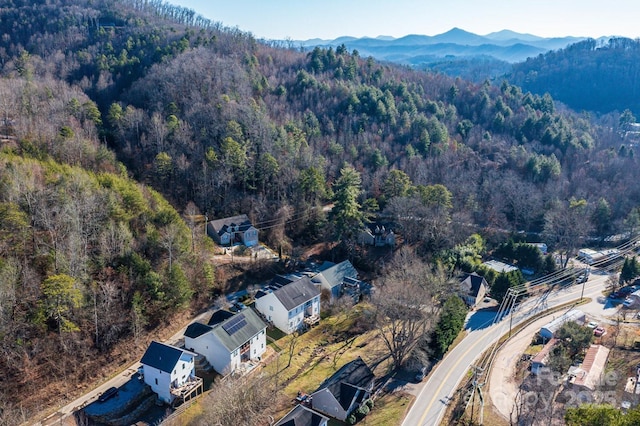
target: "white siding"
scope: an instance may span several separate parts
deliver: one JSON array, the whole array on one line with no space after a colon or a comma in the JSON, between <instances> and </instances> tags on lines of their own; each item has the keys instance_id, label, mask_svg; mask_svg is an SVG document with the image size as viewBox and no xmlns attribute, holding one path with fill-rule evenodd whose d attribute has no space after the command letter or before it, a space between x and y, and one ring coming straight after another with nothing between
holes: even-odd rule
<instances>
[{"instance_id":1,"label":"white siding","mask_svg":"<svg viewBox=\"0 0 640 426\"><path fill-rule=\"evenodd\" d=\"M192 350L204 356L219 374L226 374L232 371L234 367L232 361L232 356L223 344L218 340L216 336L211 333L206 333L196 338L190 338L185 335L185 348Z\"/></svg>"},{"instance_id":2,"label":"white siding","mask_svg":"<svg viewBox=\"0 0 640 426\"><path fill-rule=\"evenodd\" d=\"M250 349L251 353L250 355L252 359L262 356L266 350L266 329L263 329L255 336L251 339L251 345Z\"/></svg>"},{"instance_id":3,"label":"white siding","mask_svg":"<svg viewBox=\"0 0 640 426\"><path fill-rule=\"evenodd\" d=\"M172 384L175 380L175 386L178 387L182 385L188 381L189 377L195 375L194 368L195 370L194 360L193 356L184 353L177 363L171 375L171 380Z\"/></svg>"},{"instance_id":4,"label":"white siding","mask_svg":"<svg viewBox=\"0 0 640 426\"><path fill-rule=\"evenodd\" d=\"M250 247L258 244L258 232L256 228L252 227L249 227L243 234L242 238L245 246Z\"/></svg>"},{"instance_id":5,"label":"white siding","mask_svg":"<svg viewBox=\"0 0 640 426\"><path fill-rule=\"evenodd\" d=\"M170 385L172 380L169 374L158 369L143 364L143 374L145 383L150 386L153 391L158 395L159 399L167 403L171 403Z\"/></svg>"},{"instance_id":6,"label":"white siding","mask_svg":"<svg viewBox=\"0 0 640 426\"><path fill-rule=\"evenodd\" d=\"M285 333L289 333L289 321L288 312L285 308L273 293L269 293L255 300L255 306L258 311L264 315L267 320L272 322L275 326Z\"/></svg>"}]
</instances>

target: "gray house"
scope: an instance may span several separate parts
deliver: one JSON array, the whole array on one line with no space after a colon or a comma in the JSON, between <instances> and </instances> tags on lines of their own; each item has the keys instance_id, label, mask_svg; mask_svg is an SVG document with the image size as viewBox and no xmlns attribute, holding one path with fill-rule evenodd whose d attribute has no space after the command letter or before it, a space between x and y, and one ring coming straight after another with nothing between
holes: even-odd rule
<instances>
[{"instance_id":1,"label":"gray house","mask_svg":"<svg viewBox=\"0 0 640 426\"><path fill-rule=\"evenodd\" d=\"M375 377L372 371L359 356L358 358L342 367L333 375L322 383L318 389L311 396L311 408L314 410L333 418L344 421L359 407L369 398L373 390Z\"/></svg>"},{"instance_id":2,"label":"gray house","mask_svg":"<svg viewBox=\"0 0 640 426\"><path fill-rule=\"evenodd\" d=\"M329 291L331 295L331 299L337 299L343 294L343 286L345 283L345 279L349 278L356 280L358 276L356 269L353 266L350 261L346 260L337 264L330 262L324 262L319 269L319 273L311 278L311 281L315 284L320 286L321 290L325 290Z\"/></svg>"},{"instance_id":3,"label":"gray house","mask_svg":"<svg viewBox=\"0 0 640 426\"><path fill-rule=\"evenodd\" d=\"M475 273L466 274L460 284L460 288L459 295L469 307L473 307L481 301L482 301L486 294L488 286L488 284L485 278Z\"/></svg>"},{"instance_id":4,"label":"gray house","mask_svg":"<svg viewBox=\"0 0 640 426\"><path fill-rule=\"evenodd\" d=\"M238 242L248 247L254 246L258 244L258 230L252 224L247 215L241 215L210 221L207 225L207 233L216 243L222 246L231 246Z\"/></svg>"},{"instance_id":5,"label":"gray house","mask_svg":"<svg viewBox=\"0 0 640 426\"><path fill-rule=\"evenodd\" d=\"M327 426L329 419L323 415L316 412L302 405L298 405L288 413L273 426Z\"/></svg>"}]
</instances>

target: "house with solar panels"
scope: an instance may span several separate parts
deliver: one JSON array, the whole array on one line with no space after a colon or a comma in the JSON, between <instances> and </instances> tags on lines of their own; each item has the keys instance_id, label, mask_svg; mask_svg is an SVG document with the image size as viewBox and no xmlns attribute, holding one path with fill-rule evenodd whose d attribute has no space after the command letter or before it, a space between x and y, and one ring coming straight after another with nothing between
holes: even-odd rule
<instances>
[{"instance_id":1,"label":"house with solar panels","mask_svg":"<svg viewBox=\"0 0 640 426\"><path fill-rule=\"evenodd\" d=\"M248 371L257 365L266 349L266 325L255 311L251 309L246 309L238 313L234 313L224 310L216 311L207 324L196 322L189 325L184 333L185 347L205 357L218 373L226 375L237 370Z\"/></svg>"},{"instance_id":2,"label":"house with solar panels","mask_svg":"<svg viewBox=\"0 0 640 426\"><path fill-rule=\"evenodd\" d=\"M290 334L296 331L309 327L318 323L320 318L320 288L313 283L310 277L306 276L292 282L280 284L273 283L255 294L255 308L273 325L285 333Z\"/></svg>"},{"instance_id":3,"label":"house with solar panels","mask_svg":"<svg viewBox=\"0 0 640 426\"><path fill-rule=\"evenodd\" d=\"M207 225L207 234L218 244L225 247L232 246L237 243L243 244L248 247L256 246L259 242L258 237L258 230L254 227L246 214L210 221Z\"/></svg>"},{"instance_id":4,"label":"house with solar panels","mask_svg":"<svg viewBox=\"0 0 640 426\"><path fill-rule=\"evenodd\" d=\"M192 352L170 345L158 342L152 341L141 360L143 371L144 382L156 393L161 401L170 404L177 398L184 398L198 388L202 388L202 380L195 375L195 368L194 361L196 354Z\"/></svg>"}]
</instances>

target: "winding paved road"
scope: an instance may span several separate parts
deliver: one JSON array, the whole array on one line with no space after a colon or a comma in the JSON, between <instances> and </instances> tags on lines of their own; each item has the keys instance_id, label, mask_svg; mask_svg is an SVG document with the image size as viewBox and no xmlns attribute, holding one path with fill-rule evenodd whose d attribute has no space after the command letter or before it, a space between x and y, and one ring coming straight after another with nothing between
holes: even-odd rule
<instances>
[{"instance_id":1,"label":"winding paved road","mask_svg":"<svg viewBox=\"0 0 640 426\"><path fill-rule=\"evenodd\" d=\"M454 348L447 355L433 370L403 422L402 426L435 426L439 425L447 407L449 399L453 395L459 384L467 374L470 367L480 356L485 351L505 333L509 331L510 319L507 317L500 322L495 324L488 322L484 328L480 327L469 331L468 335ZM540 296L526 301L514 311L512 326L514 327L535 314L556 306L573 301L578 301L583 287L579 285L553 291L547 296ZM596 298L602 294L607 275L597 275L593 272L591 277L584 287L584 297L591 298Z\"/></svg>"}]
</instances>

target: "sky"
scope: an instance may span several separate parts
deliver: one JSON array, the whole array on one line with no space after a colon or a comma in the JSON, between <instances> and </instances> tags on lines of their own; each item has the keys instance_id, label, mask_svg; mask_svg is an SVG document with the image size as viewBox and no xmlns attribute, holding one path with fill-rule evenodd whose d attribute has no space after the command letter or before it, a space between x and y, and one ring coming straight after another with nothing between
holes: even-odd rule
<instances>
[{"instance_id":1,"label":"sky","mask_svg":"<svg viewBox=\"0 0 640 426\"><path fill-rule=\"evenodd\" d=\"M455 27L481 35L505 29L545 37L558 37L571 36L582 37L619 36L634 38L640 37L640 1L636 0L166 0L170 3L186 7L211 20L251 33L257 38L280 40L305 40L314 38L333 39L342 36L367 37L386 36L401 37L409 34L434 35L443 33Z\"/></svg>"}]
</instances>

